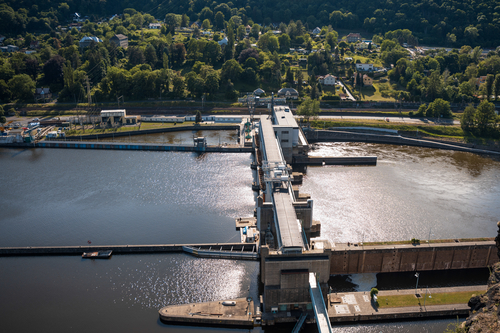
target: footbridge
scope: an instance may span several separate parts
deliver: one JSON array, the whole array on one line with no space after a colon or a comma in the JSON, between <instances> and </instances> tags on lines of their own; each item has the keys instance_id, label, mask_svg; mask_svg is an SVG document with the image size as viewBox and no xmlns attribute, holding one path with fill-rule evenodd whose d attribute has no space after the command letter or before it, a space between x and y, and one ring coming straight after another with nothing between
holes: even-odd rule
<instances>
[{"instance_id":1,"label":"footbridge","mask_svg":"<svg viewBox=\"0 0 500 333\"><path fill-rule=\"evenodd\" d=\"M313 308L318 329L319 333L332 333L332 329L328 314L328 311L325 304L321 290L318 285L317 281L316 274L311 272L309 275L309 282L310 294Z\"/></svg>"}]
</instances>

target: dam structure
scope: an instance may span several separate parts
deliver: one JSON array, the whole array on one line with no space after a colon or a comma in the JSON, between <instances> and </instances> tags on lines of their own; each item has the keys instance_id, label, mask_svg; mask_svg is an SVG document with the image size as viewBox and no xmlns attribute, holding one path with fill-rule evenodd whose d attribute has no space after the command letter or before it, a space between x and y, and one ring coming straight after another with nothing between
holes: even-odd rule
<instances>
[{"instance_id":1,"label":"dam structure","mask_svg":"<svg viewBox=\"0 0 500 333\"><path fill-rule=\"evenodd\" d=\"M292 185L292 172L288 163L292 162L294 154L302 154L306 152L308 143L288 107L273 107L272 116L260 120L255 141L258 159L261 189L257 205L257 224L261 233L260 253L261 267L261 281L264 285L263 296L263 320L273 318L273 322L288 321L287 313L293 310L314 311L319 332L330 332L331 328L325 305L330 269L329 250L319 242L311 247L309 241L312 229L312 215L313 201L307 197L300 201Z\"/></svg>"},{"instance_id":2,"label":"dam structure","mask_svg":"<svg viewBox=\"0 0 500 333\"><path fill-rule=\"evenodd\" d=\"M297 321L297 316L290 316L291 312L304 314L299 318L298 324L306 319L302 316L308 312L310 319L314 316L319 332L330 332L331 328L328 318L328 282L330 275L341 274L421 271L478 268L486 267L498 261L495 244L493 240L453 240L433 243L396 245L386 244L332 244L328 241L318 238L321 228L320 223L313 220L313 201L308 194L299 194L297 178L301 177L292 171L291 164L309 164L307 153L309 145L306 137L287 106L273 106L271 116L262 117L256 126L253 145L255 152L255 161L259 183L259 193L256 206L256 225L260 232L260 278L263 285L261 318L263 325ZM321 157L322 164L369 165L376 165L376 157L360 157L360 163L347 160L341 161L331 157Z\"/></svg>"}]
</instances>

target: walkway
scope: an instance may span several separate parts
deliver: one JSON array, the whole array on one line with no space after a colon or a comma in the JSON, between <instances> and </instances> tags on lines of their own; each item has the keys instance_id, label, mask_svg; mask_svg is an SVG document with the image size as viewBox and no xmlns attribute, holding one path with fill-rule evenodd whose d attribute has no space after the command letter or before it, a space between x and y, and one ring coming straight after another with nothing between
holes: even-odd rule
<instances>
[{"instance_id":1,"label":"walkway","mask_svg":"<svg viewBox=\"0 0 500 333\"><path fill-rule=\"evenodd\" d=\"M286 166L286 162L275 134L273 125L270 119L262 117L259 126L262 150L263 154L263 168L265 175L267 193L271 198L274 208L274 219L279 247L284 252L300 252L304 249L305 245L303 240L301 227L297 221L297 217L293 203L293 194L290 190L290 178Z\"/></svg>"},{"instance_id":2,"label":"walkway","mask_svg":"<svg viewBox=\"0 0 500 333\"><path fill-rule=\"evenodd\" d=\"M329 314L324 302L323 297L321 290L318 285L316 279L316 274L311 272L309 275L309 284L311 299L318 328L319 333L331 333L332 329L329 318Z\"/></svg>"}]
</instances>

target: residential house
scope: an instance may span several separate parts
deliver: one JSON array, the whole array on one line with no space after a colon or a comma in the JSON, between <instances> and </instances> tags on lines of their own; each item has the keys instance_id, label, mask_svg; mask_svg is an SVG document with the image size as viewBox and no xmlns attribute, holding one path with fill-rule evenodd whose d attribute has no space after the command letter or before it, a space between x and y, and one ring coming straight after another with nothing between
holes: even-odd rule
<instances>
[{"instance_id":1,"label":"residential house","mask_svg":"<svg viewBox=\"0 0 500 333\"><path fill-rule=\"evenodd\" d=\"M317 27L311 32L315 35L316 35L320 34L321 30L319 27Z\"/></svg>"},{"instance_id":2,"label":"residential house","mask_svg":"<svg viewBox=\"0 0 500 333\"><path fill-rule=\"evenodd\" d=\"M254 90L253 94L257 96L260 96L266 93L265 92L263 89L259 88L255 89L257 90Z\"/></svg>"},{"instance_id":3,"label":"residential house","mask_svg":"<svg viewBox=\"0 0 500 333\"><path fill-rule=\"evenodd\" d=\"M7 38L5 36L1 35L0 36L0 43L4 43L2 42Z\"/></svg>"},{"instance_id":4,"label":"residential house","mask_svg":"<svg viewBox=\"0 0 500 333\"><path fill-rule=\"evenodd\" d=\"M298 61L299 66L307 66L308 60L307 62L307 58L300 58Z\"/></svg>"},{"instance_id":5,"label":"residential house","mask_svg":"<svg viewBox=\"0 0 500 333\"><path fill-rule=\"evenodd\" d=\"M149 23L149 29L161 29L161 23Z\"/></svg>"},{"instance_id":6,"label":"residential house","mask_svg":"<svg viewBox=\"0 0 500 333\"><path fill-rule=\"evenodd\" d=\"M19 47L18 47L14 45L8 45L4 47L2 47L2 51L5 52L15 52L19 50Z\"/></svg>"},{"instance_id":7,"label":"residential house","mask_svg":"<svg viewBox=\"0 0 500 333\"><path fill-rule=\"evenodd\" d=\"M373 79L367 75L365 74L363 74L362 78L363 82L363 86L372 86L373 84ZM356 79L357 81L358 76L354 74L355 84L357 84Z\"/></svg>"},{"instance_id":8,"label":"residential house","mask_svg":"<svg viewBox=\"0 0 500 333\"><path fill-rule=\"evenodd\" d=\"M367 49L369 48L369 44L371 43L362 42L361 43L357 43L355 46L356 49Z\"/></svg>"},{"instance_id":9,"label":"residential house","mask_svg":"<svg viewBox=\"0 0 500 333\"><path fill-rule=\"evenodd\" d=\"M89 47L92 42L99 43L103 41L100 38L96 37L92 37L84 36L79 42L80 49L81 48Z\"/></svg>"},{"instance_id":10,"label":"residential house","mask_svg":"<svg viewBox=\"0 0 500 333\"><path fill-rule=\"evenodd\" d=\"M24 53L28 55L29 55L37 52L34 50L24 50Z\"/></svg>"},{"instance_id":11,"label":"residential house","mask_svg":"<svg viewBox=\"0 0 500 333\"><path fill-rule=\"evenodd\" d=\"M245 28L247 36L249 33L250 35L251 29L252 27L249 25L248 24Z\"/></svg>"},{"instance_id":12,"label":"residential house","mask_svg":"<svg viewBox=\"0 0 500 333\"><path fill-rule=\"evenodd\" d=\"M36 88L34 96L35 100L35 101L42 100L50 100L52 97L52 93L50 90L50 88Z\"/></svg>"},{"instance_id":13,"label":"residential house","mask_svg":"<svg viewBox=\"0 0 500 333\"><path fill-rule=\"evenodd\" d=\"M218 41L218 42L221 47L225 47L228 43L228 41L227 37L224 37L222 40Z\"/></svg>"},{"instance_id":14,"label":"residential house","mask_svg":"<svg viewBox=\"0 0 500 333\"><path fill-rule=\"evenodd\" d=\"M326 74L328 75L324 76L322 84L327 86L331 86L335 85L336 81L336 77L330 74Z\"/></svg>"},{"instance_id":15,"label":"residential house","mask_svg":"<svg viewBox=\"0 0 500 333\"><path fill-rule=\"evenodd\" d=\"M358 33L350 33L346 36L347 42L352 43L354 43L362 39L361 35Z\"/></svg>"},{"instance_id":16,"label":"residential house","mask_svg":"<svg viewBox=\"0 0 500 333\"><path fill-rule=\"evenodd\" d=\"M356 66L356 70L361 71L373 71L374 69L373 64L367 64L357 63Z\"/></svg>"},{"instance_id":17,"label":"residential house","mask_svg":"<svg viewBox=\"0 0 500 333\"><path fill-rule=\"evenodd\" d=\"M40 47L40 42L38 41L31 41L30 44L29 48L34 49L39 49Z\"/></svg>"},{"instance_id":18,"label":"residential house","mask_svg":"<svg viewBox=\"0 0 500 333\"><path fill-rule=\"evenodd\" d=\"M488 76L481 76L477 78L476 81L476 86L478 87L483 84L486 83L487 77Z\"/></svg>"},{"instance_id":19,"label":"residential house","mask_svg":"<svg viewBox=\"0 0 500 333\"><path fill-rule=\"evenodd\" d=\"M278 91L278 97L290 99L298 99L299 94L298 94L297 90L296 90L292 88L283 88Z\"/></svg>"},{"instance_id":20,"label":"residential house","mask_svg":"<svg viewBox=\"0 0 500 333\"><path fill-rule=\"evenodd\" d=\"M73 27L74 28L79 31L80 31L82 27L82 23L70 23L69 25L69 29L70 31Z\"/></svg>"},{"instance_id":21,"label":"residential house","mask_svg":"<svg viewBox=\"0 0 500 333\"><path fill-rule=\"evenodd\" d=\"M125 49L128 47L128 37L122 34L118 34L110 38L110 42L115 44L117 47L121 47Z\"/></svg>"}]
</instances>

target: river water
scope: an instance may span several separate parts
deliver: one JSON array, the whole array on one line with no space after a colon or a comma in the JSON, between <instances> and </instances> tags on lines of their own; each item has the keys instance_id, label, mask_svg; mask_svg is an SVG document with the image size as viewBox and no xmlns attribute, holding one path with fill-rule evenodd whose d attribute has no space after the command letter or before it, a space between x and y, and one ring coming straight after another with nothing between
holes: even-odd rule
<instances>
[{"instance_id":1,"label":"river water","mask_svg":"<svg viewBox=\"0 0 500 333\"><path fill-rule=\"evenodd\" d=\"M36 149L0 149L1 181L0 246L63 245L108 244L142 244L238 241L239 236L234 227L234 218L252 215L255 195L251 191L252 173L250 167L251 156L247 154L206 154L159 152ZM158 321L158 309L168 304L215 300L258 295L258 262L197 259L184 254L158 255L116 255L106 261L89 261L74 257L34 257L0 258L0 307L2 332L46 331L67 332L110 331L115 332L243 332L238 330L168 326ZM426 149L366 144L327 144L320 144L314 155L375 155L379 157L377 167L316 167L308 169L301 191L312 194L315 219L322 221L322 236L333 242L371 240L426 239L430 232L432 238L493 237L500 214L500 161L471 154ZM452 320L432 321L335 326L334 332L442 332ZM375 275L337 277L342 288L367 288L377 283ZM484 272L467 278L468 283L484 283ZM397 284L397 288L411 288L415 279ZM379 285L391 285L385 277L380 277ZM265 330L289 332L291 328ZM316 331L313 325L305 331Z\"/></svg>"}]
</instances>

